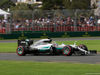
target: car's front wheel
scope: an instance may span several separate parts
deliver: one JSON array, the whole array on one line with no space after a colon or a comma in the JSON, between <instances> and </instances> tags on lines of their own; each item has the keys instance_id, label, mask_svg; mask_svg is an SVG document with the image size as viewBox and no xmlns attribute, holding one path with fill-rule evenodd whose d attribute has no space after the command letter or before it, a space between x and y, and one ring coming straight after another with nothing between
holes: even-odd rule
<instances>
[{"instance_id":1,"label":"car's front wheel","mask_svg":"<svg viewBox=\"0 0 100 75\"><path fill-rule=\"evenodd\" d=\"M71 56L73 52L73 48L70 46L64 46L62 51L63 53L63 55L67 56Z\"/></svg>"},{"instance_id":2,"label":"car's front wheel","mask_svg":"<svg viewBox=\"0 0 100 75\"><path fill-rule=\"evenodd\" d=\"M25 56L26 55L25 51L25 47L23 46L18 46L17 50L16 51L19 56Z\"/></svg>"},{"instance_id":3,"label":"car's front wheel","mask_svg":"<svg viewBox=\"0 0 100 75\"><path fill-rule=\"evenodd\" d=\"M88 49L86 45L82 44L81 44L77 47L79 47L87 51L88 51Z\"/></svg>"},{"instance_id":4,"label":"car's front wheel","mask_svg":"<svg viewBox=\"0 0 100 75\"><path fill-rule=\"evenodd\" d=\"M82 44L81 43L78 47L85 50L86 51L88 51L88 49L86 45ZM82 51L81 55L85 55L84 51L83 53Z\"/></svg>"}]
</instances>

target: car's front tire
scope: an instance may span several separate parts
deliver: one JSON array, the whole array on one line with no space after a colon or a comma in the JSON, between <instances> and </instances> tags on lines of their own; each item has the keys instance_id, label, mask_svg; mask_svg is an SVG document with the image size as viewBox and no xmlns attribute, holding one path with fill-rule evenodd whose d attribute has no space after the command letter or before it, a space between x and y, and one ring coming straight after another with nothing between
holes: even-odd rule
<instances>
[{"instance_id":1,"label":"car's front tire","mask_svg":"<svg viewBox=\"0 0 100 75\"><path fill-rule=\"evenodd\" d=\"M86 45L82 44L81 44L77 47L81 47L79 48L86 50L84 51L88 51L88 49ZM81 53L81 55L85 55L85 53Z\"/></svg>"},{"instance_id":2,"label":"car's front tire","mask_svg":"<svg viewBox=\"0 0 100 75\"><path fill-rule=\"evenodd\" d=\"M63 53L63 55L67 56L71 56L73 52L73 48L70 46L64 46L62 51Z\"/></svg>"},{"instance_id":3,"label":"car's front tire","mask_svg":"<svg viewBox=\"0 0 100 75\"><path fill-rule=\"evenodd\" d=\"M20 56L25 56L26 55L25 48L24 46L18 46L18 49L17 47L16 53Z\"/></svg>"},{"instance_id":4,"label":"car's front tire","mask_svg":"<svg viewBox=\"0 0 100 75\"><path fill-rule=\"evenodd\" d=\"M78 45L78 47L79 47L87 51L88 51L88 49L86 45L82 44Z\"/></svg>"}]
</instances>

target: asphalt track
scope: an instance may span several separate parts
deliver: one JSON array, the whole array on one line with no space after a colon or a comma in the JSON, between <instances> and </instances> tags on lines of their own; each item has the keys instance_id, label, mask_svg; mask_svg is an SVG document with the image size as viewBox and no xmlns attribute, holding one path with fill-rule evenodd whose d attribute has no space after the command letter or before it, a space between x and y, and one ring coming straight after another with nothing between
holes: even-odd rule
<instances>
[{"instance_id":1,"label":"asphalt track","mask_svg":"<svg viewBox=\"0 0 100 75\"><path fill-rule=\"evenodd\" d=\"M29 55L23 56L19 56L15 53L0 53L0 60L10 60L25 61L31 61L46 62L60 62L75 63L87 63L96 64L100 64L100 53L99 53L95 55L90 55L82 56L78 55L66 56L61 55L59 56L51 56L43 55L45 56L41 55L39 56ZM90 38L64 38L60 39L62 38L54 39L52 40L57 41L71 41L72 39L72 41L76 40L74 41L81 40L100 40L100 37L92 37ZM16 40L3 40L1 41L0 39L0 43L14 43L18 41ZM34 39L34 41L40 40L38 39Z\"/></svg>"},{"instance_id":2,"label":"asphalt track","mask_svg":"<svg viewBox=\"0 0 100 75\"><path fill-rule=\"evenodd\" d=\"M30 55L29 54L25 56L19 56L15 53L0 53L0 60L10 60L23 61L32 61L45 62L63 62L67 63L65 62L70 63L87 63L96 64L100 64L100 54L94 55L90 55L82 56L78 55L66 56L61 55L57 56L53 56L43 55L38 56Z\"/></svg>"}]
</instances>

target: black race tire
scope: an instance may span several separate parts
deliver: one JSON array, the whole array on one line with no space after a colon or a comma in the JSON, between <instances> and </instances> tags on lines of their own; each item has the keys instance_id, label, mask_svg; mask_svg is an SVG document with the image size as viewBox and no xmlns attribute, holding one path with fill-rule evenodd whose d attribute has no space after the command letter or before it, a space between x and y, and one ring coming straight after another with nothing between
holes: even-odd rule
<instances>
[{"instance_id":1,"label":"black race tire","mask_svg":"<svg viewBox=\"0 0 100 75\"><path fill-rule=\"evenodd\" d=\"M72 47L68 45L69 46L64 46L62 51L63 55L67 56L71 56L73 52L73 48Z\"/></svg>"},{"instance_id":2,"label":"black race tire","mask_svg":"<svg viewBox=\"0 0 100 75\"><path fill-rule=\"evenodd\" d=\"M82 44L81 44L77 47L79 47L85 50L86 51L88 51L88 49L86 45ZM80 54L83 55L85 55L85 53Z\"/></svg>"},{"instance_id":3,"label":"black race tire","mask_svg":"<svg viewBox=\"0 0 100 75\"><path fill-rule=\"evenodd\" d=\"M88 49L86 45L82 44L81 44L77 47L79 47L87 51L88 51Z\"/></svg>"},{"instance_id":4,"label":"black race tire","mask_svg":"<svg viewBox=\"0 0 100 75\"><path fill-rule=\"evenodd\" d=\"M20 56L25 56L26 55L26 51L24 46L18 46L18 49L17 47L16 53Z\"/></svg>"}]
</instances>

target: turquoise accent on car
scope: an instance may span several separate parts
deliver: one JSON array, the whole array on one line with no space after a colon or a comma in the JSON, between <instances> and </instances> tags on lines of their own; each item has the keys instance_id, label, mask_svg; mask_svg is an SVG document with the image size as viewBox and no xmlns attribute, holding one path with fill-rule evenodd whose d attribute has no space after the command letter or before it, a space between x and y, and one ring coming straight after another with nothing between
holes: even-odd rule
<instances>
[{"instance_id":1,"label":"turquoise accent on car","mask_svg":"<svg viewBox=\"0 0 100 75\"><path fill-rule=\"evenodd\" d=\"M68 54L70 50L68 50L70 49L65 47L64 50L64 54ZM66 50L67 50L67 51L66 52Z\"/></svg>"},{"instance_id":2,"label":"turquoise accent on car","mask_svg":"<svg viewBox=\"0 0 100 75\"><path fill-rule=\"evenodd\" d=\"M44 47L38 50L41 51L45 51L51 48L49 47Z\"/></svg>"},{"instance_id":3,"label":"turquoise accent on car","mask_svg":"<svg viewBox=\"0 0 100 75\"><path fill-rule=\"evenodd\" d=\"M56 48L56 50L62 50L64 48Z\"/></svg>"},{"instance_id":4,"label":"turquoise accent on car","mask_svg":"<svg viewBox=\"0 0 100 75\"><path fill-rule=\"evenodd\" d=\"M51 47L42 47L44 48L48 48L49 49Z\"/></svg>"},{"instance_id":5,"label":"turquoise accent on car","mask_svg":"<svg viewBox=\"0 0 100 75\"><path fill-rule=\"evenodd\" d=\"M44 47L38 50L41 51L45 51L51 48L49 47ZM56 50L62 50L64 48L56 48Z\"/></svg>"}]
</instances>

